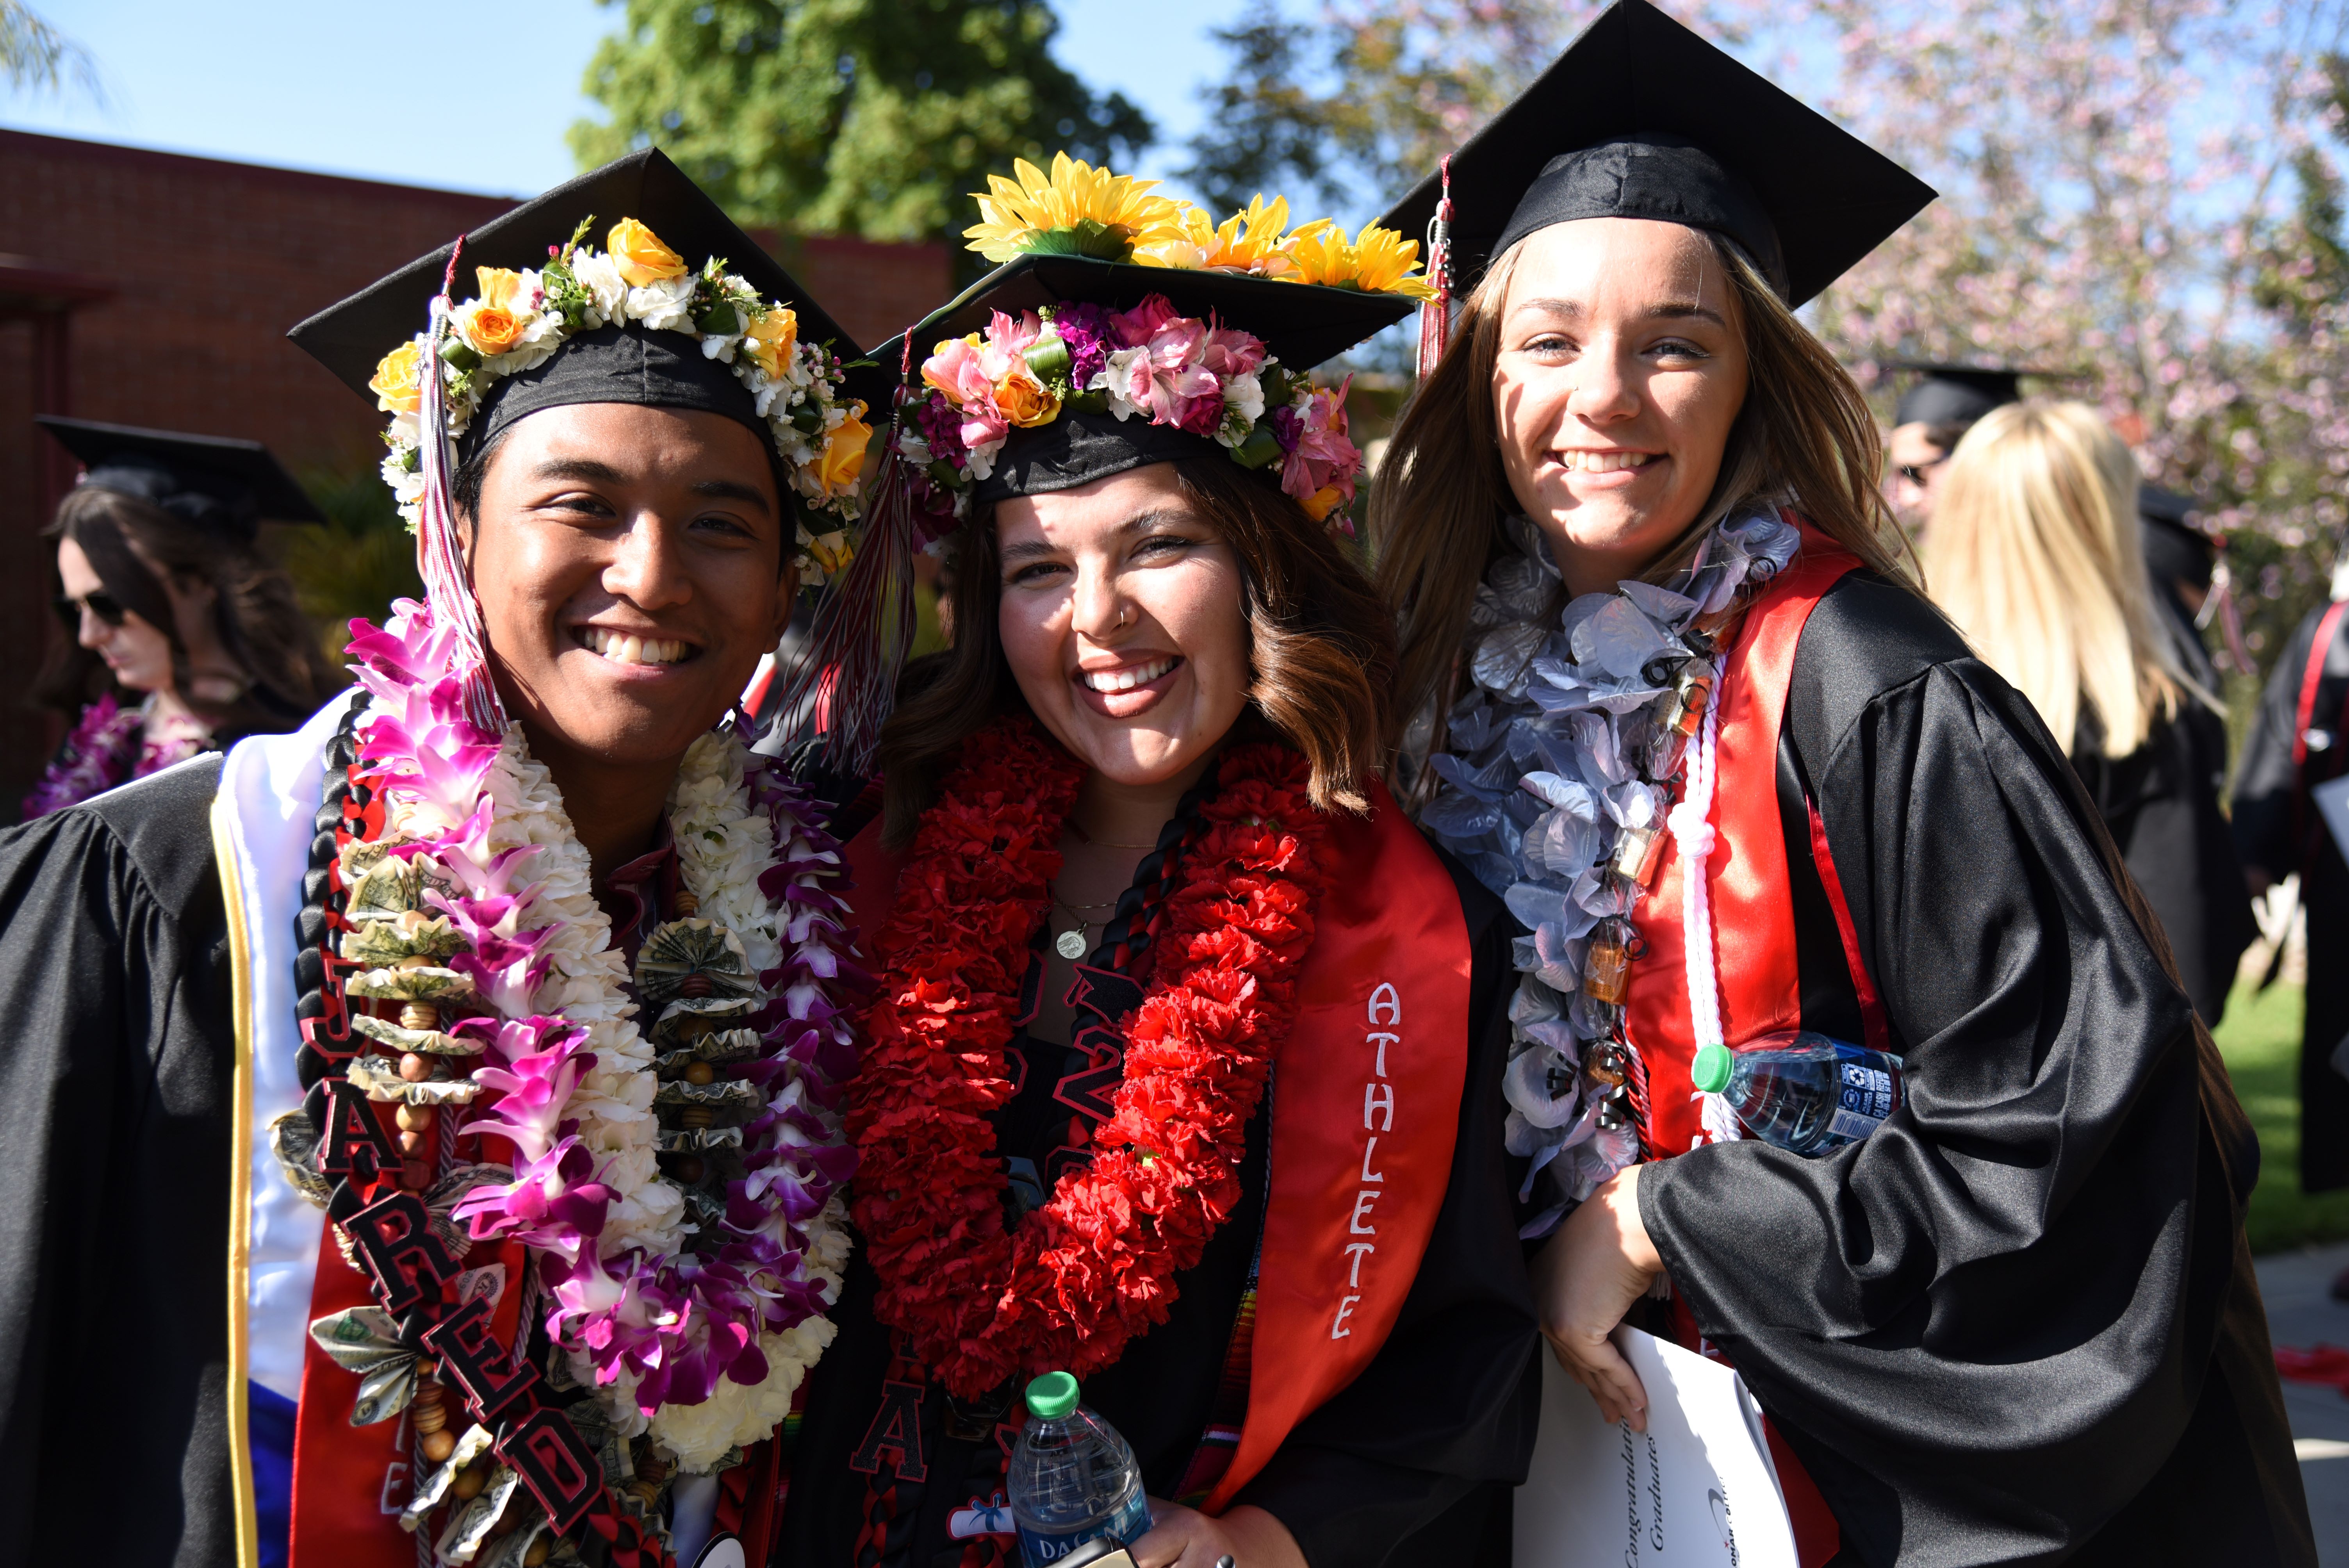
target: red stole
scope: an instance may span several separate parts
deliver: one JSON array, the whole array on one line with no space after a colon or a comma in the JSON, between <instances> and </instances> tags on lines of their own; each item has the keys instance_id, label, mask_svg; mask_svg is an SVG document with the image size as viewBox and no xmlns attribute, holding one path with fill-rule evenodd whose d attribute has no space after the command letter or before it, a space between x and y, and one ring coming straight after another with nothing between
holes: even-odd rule
<instances>
[{"instance_id":1,"label":"red stole","mask_svg":"<svg viewBox=\"0 0 2349 1568\"><path fill-rule=\"evenodd\" d=\"M1800 555L1751 605L1720 678L1715 787L1710 820L1717 836L1707 868L1723 1041L1733 1047L1774 1031L1800 1027L1799 969L1776 782L1777 748L1797 642L1808 616L1826 590L1861 562L1806 524ZM1650 1147L1656 1158L1668 1158L1705 1142L1692 1073L1695 1047L1687 986L1682 897L1687 869L1675 842L1668 845L1656 879L1638 898L1632 920L1648 950L1630 968L1626 1029L1641 1054L1648 1076ZM1839 1548L1839 1527L1814 1484L1772 1426L1766 1431L1795 1527L1803 1568L1818 1568ZM1695 1326L1682 1302L1675 1300L1675 1317L1694 1349ZM1815 837L1824 881L1836 886L1822 832ZM1859 985L1868 985L1854 952L1852 968Z\"/></svg>"},{"instance_id":2,"label":"red stole","mask_svg":"<svg viewBox=\"0 0 2349 1568\"><path fill-rule=\"evenodd\" d=\"M1334 813L1317 857L1328 886L1315 908L1316 939L1299 974L1297 1022L1275 1065L1270 1154L1271 1190L1261 1251L1247 1412L1235 1456L1206 1507L1219 1514L1304 1418L1353 1381L1382 1346L1413 1283L1447 1188L1468 1053L1469 949L1456 888L1439 860L1381 785L1372 784L1371 818ZM876 823L847 846L852 903L860 931L877 931L894 905L901 858L881 849Z\"/></svg>"}]
</instances>

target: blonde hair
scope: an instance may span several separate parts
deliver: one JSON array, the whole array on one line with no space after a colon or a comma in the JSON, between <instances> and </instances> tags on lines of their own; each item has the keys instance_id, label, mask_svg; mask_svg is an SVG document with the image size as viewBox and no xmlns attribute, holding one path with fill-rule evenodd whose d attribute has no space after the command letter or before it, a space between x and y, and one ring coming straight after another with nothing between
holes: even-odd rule
<instances>
[{"instance_id":1,"label":"blonde hair","mask_svg":"<svg viewBox=\"0 0 2349 1568\"><path fill-rule=\"evenodd\" d=\"M1443 718L1455 692L1457 659L1478 585L1506 542L1501 520L1518 509L1501 463L1491 388L1507 294L1524 244L1498 256L1463 303L1450 346L1407 407L1381 463L1369 511L1381 589L1398 617L1401 648L1395 717L1404 722L1433 706L1440 749ZM1641 575L1656 583L1687 564L1706 531L1728 517L1789 506L1876 572L1895 582L1914 585L1898 553L1906 544L1878 485L1882 461L1879 430L1859 387L1733 244L1708 234L1734 294L1750 366L1749 391L1726 443L1719 478L1698 518Z\"/></svg>"},{"instance_id":2,"label":"blonde hair","mask_svg":"<svg viewBox=\"0 0 2349 1568\"><path fill-rule=\"evenodd\" d=\"M1973 426L1953 449L1921 551L1929 591L1983 659L2031 701L2059 743L2072 752L2084 712L2095 717L2107 758L2126 757L2146 743L2156 718L2174 714L2183 679L2155 629L2138 519L2138 470L2127 448L2091 407L2082 403L2034 400L1997 408Z\"/></svg>"}]
</instances>

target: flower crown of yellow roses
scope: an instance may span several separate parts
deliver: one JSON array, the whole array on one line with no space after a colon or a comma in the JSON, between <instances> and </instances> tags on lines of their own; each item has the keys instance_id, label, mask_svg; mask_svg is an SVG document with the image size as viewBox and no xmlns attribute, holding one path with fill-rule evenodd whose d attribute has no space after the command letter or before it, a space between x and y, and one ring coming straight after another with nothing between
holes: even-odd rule
<instances>
[{"instance_id":1,"label":"flower crown of yellow roses","mask_svg":"<svg viewBox=\"0 0 2349 1568\"><path fill-rule=\"evenodd\" d=\"M496 381L541 366L574 334L613 324L678 332L695 337L706 356L727 363L750 392L772 434L790 483L809 510L844 525L819 535L802 522L797 542L802 584L820 587L844 568L854 550L845 526L861 515L860 480L871 431L863 401L841 398L843 371L830 346L800 342L795 311L764 299L713 256L696 273L644 224L627 217L610 227L603 252L580 245L592 217L537 269L476 268L478 295L453 308L440 349L442 386L450 437L461 436ZM430 334L423 331L383 357L369 386L391 420L381 469L412 532L424 489L419 452L422 368Z\"/></svg>"}]
</instances>

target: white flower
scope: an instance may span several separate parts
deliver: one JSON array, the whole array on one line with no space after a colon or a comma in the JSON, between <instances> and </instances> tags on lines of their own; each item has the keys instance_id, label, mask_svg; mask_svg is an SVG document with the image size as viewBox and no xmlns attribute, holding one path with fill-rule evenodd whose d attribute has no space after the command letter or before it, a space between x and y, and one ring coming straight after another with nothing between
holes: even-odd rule
<instances>
[{"instance_id":1,"label":"white flower","mask_svg":"<svg viewBox=\"0 0 2349 1568\"><path fill-rule=\"evenodd\" d=\"M967 465L971 475L975 480L983 480L990 477L994 459L1000 451L1007 437L984 443L968 450Z\"/></svg>"},{"instance_id":2,"label":"white flower","mask_svg":"<svg viewBox=\"0 0 2349 1568\"><path fill-rule=\"evenodd\" d=\"M1148 410L1132 401L1123 391L1133 383L1132 370L1135 364L1147 359L1147 348L1129 348L1116 351L1108 356L1102 370L1095 376L1089 389L1104 391L1108 398L1111 409L1121 421L1137 414L1148 418Z\"/></svg>"},{"instance_id":3,"label":"white flower","mask_svg":"<svg viewBox=\"0 0 2349 1568\"><path fill-rule=\"evenodd\" d=\"M610 257L603 253L582 250L574 253L571 268L574 277L588 291L596 312L606 322L616 319L629 291Z\"/></svg>"},{"instance_id":4,"label":"white flower","mask_svg":"<svg viewBox=\"0 0 2349 1568\"><path fill-rule=\"evenodd\" d=\"M1260 379L1256 373L1244 373L1226 381L1223 389L1226 411L1237 410L1251 425L1264 415L1265 404Z\"/></svg>"},{"instance_id":5,"label":"white flower","mask_svg":"<svg viewBox=\"0 0 2349 1568\"><path fill-rule=\"evenodd\" d=\"M627 290L626 308L627 317L651 330L691 330L689 305L698 279L689 273Z\"/></svg>"}]
</instances>

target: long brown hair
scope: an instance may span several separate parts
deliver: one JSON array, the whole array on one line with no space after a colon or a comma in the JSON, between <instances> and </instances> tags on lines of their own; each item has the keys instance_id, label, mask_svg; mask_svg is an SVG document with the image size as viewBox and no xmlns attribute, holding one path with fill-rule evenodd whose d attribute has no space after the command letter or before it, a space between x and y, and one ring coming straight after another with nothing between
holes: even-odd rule
<instances>
[{"instance_id":1,"label":"long brown hair","mask_svg":"<svg viewBox=\"0 0 2349 1568\"><path fill-rule=\"evenodd\" d=\"M81 548L109 594L164 634L172 648L175 681L183 701L190 696L186 657L166 579L182 586L209 585L214 592L214 626L222 646L249 684L240 699L217 717L215 727L228 736L295 727L335 689L313 626L299 610L291 579L251 541L240 541L183 521L149 501L97 486L83 485L67 494L44 538L71 540ZM35 697L71 714L103 692L102 660L68 636L54 647L34 686Z\"/></svg>"},{"instance_id":2,"label":"long brown hair","mask_svg":"<svg viewBox=\"0 0 2349 1568\"><path fill-rule=\"evenodd\" d=\"M1380 587L1399 620L1401 673L1393 712L1405 720L1433 707L1440 725L1477 587L1505 542L1501 521L1518 510L1500 459L1491 387L1499 352L1503 313L1523 242L1498 257L1464 301L1453 341L1404 412L1381 467L1370 511ZM1708 235L1735 296L1751 371L1746 399L1731 430L1716 484L1695 521L1642 574L1656 583L1687 564L1705 532L1723 520L1763 507L1790 506L1881 575L1914 586L1893 542L1901 535L1878 485L1882 463L1880 434L1862 392L1846 370L1793 314L1735 245Z\"/></svg>"},{"instance_id":3,"label":"long brown hair","mask_svg":"<svg viewBox=\"0 0 2349 1568\"><path fill-rule=\"evenodd\" d=\"M1218 456L1174 462L1175 479L1195 514L1216 531L1239 560L1253 681L1240 727L1259 726L1299 750L1309 765L1309 797L1317 810L1368 810L1367 784L1381 765L1395 666L1394 641L1387 612L1370 583L1323 529L1284 493ZM993 517L983 512L966 525L954 573L954 645L907 668L902 702L882 730L878 751L884 776L884 842L894 847L909 841L964 739L999 716L1030 711L999 646L999 615L1001 583Z\"/></svg>"}]
</instances>

